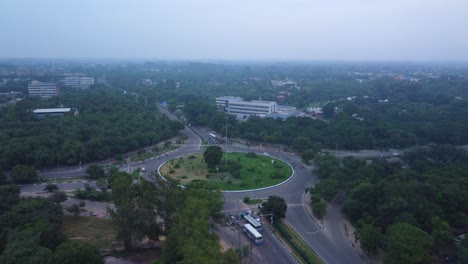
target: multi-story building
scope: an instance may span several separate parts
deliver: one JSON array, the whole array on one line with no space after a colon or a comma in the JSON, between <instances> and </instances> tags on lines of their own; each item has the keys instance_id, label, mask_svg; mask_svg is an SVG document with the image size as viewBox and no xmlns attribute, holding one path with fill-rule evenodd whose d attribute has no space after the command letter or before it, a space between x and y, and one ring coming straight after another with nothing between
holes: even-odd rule
<instances>
[{"instance_id":1,"label":"multi-story building","mask_svg":"<svg viewBox=\"0 0 468 264\"><path fill-rule=\"evenodd\" d=\"M62 81L64 85L64 86L78 88L84 88L82 89L88 88L92 85L94 84L94 78L88 77L73 76L65 77L65 79L63 80Z\"/></svg>"},{"instance_id":2,"label":"multi-story building","mask_svg":"<svg viewBox=\"0 0 468 264\"><path fill-rule=\"evenodd\" d=\"M58 96L59 90L56 84L54 83L50 83L35 81L31 81L28 85L29 96L38 96L44 99L50 98L54 96Z\"/></svg>"},{"instance_id":3,"label":"multi-story building","mask_svg":"<svg viewBox=\"0 0 468 264\"><path fill-rule=\"evenodd\" d=\"M268 115L276 112L276 108L277 104L273 101L265 101L259 100L245 101L239 97L233 97L228 96L216 98L216 102L218 106L224 108L227 113L235 115L239 118L245 118L251 115L262 116Z\"/></svg>"}]
</instances>

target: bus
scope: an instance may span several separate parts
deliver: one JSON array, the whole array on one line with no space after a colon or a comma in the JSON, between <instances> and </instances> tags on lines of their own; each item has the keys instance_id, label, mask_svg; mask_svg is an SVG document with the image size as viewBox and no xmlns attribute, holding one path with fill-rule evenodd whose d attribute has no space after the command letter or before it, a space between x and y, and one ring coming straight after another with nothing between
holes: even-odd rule
<instances>
[{"instance_id":1,"label":"bus","mask_svg":"<svg viewBox=\"0 0 468 264\"><path fill-rule=\"evenodd\" d=\"M248 223L249 224L253 227L258 231L261 231L262 229L262 224L251 216L252 215L246 214L243 215L244 218Z\"/></svg>"},{"instance_id":2,"label":"bus","mask_svg":"<svg viewBox=\"0 0 468 264\"><path fill-rule=\"evenodd\" d=\"M242 229L251 240L257 245L262 243L263 241L263 236L254 228L249 224L245 224Z\"/></svg>"}]
</instances>

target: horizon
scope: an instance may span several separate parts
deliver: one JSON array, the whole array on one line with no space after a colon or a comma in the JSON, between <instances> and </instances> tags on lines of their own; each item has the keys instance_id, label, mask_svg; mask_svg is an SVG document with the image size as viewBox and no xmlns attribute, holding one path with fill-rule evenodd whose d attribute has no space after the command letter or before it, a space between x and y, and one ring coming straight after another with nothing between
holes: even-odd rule
<instances>
[{"instance_id":1,"label":"horizon","mask_svg":"<svg viewBox=\"0 0 468 264\"><path fill-rule=\"evenodd\" d=\"M132 2L103 0L99 1L85 0L77 2L66 2L55 0L34 1L28 0L7 1L0 2L0 8L7 11L0 18L0 22L4 27L0 59L24 58L51 59L90 59L200 61L341 61L363 61L378 62L382 61L425 62L468 62L468 30L462 26L468 24L468 2L459 0L440 1L436 0L393 1L349 0L324 1L320 0L278 0L274 2L263 0L253 2L204 0L194 2L178 0L170 1L153 1L143 0Z\"/></svg>"}]
</instances>

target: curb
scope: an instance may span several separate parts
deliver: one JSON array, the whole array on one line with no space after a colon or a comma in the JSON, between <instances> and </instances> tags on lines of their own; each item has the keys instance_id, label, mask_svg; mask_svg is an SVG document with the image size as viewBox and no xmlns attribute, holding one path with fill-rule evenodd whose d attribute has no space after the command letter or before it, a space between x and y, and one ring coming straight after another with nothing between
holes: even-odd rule
<instances>
[{"instance_id":1,"label":"curb","mask_svg":"<svg viewBox=\"0 0 468 264\"><path fill-rule=\"evenodd\" d=\"M271 186L259 188L257 189L240 190L228 191L220 191L223 193L238 193L251 192L265 190L278 187L288 182L294 177L295 173L295 171L293 167L290 163L276 157L273 157L285 163L291 168L292 172L291 176L289 178L282 182ZM167 179L163 176L162 176L159 169L169 161L164 161L160 166L159 165L157 170L158 174L163 180L167 181ZM175 159L186 156L191 154L189 154L184 155L178 156L173 159ZM231 152L234 153L249 153L247 152L243 152L237 151L239 152ZM199 152L193 152L192 154L197 154L201 152ZM184 187L186 186L180 185Z\"/></svg>"}]
</instances>

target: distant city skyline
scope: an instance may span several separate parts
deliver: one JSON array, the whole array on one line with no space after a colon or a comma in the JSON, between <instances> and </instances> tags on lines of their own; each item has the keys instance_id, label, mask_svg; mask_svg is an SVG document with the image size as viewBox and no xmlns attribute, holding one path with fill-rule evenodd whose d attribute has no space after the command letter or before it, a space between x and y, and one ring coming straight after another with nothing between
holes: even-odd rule
<instances>
[{"instance_id":1,"label":"distant city skyline","mask_svg":"<svg viewBox=\"0 0 468 264\"><path fill-rule=\"evenodd\" d=\"M89 0L73 1L51 0L5 0L0 2L1 17L0 59L16 58L113 59L184 60L278 60L325 61L468 61L468 1L460 0L392 0L256 0L252 1L220 0L153 0L126 1L122 0Z\"/></svg>"}]
</instances>

